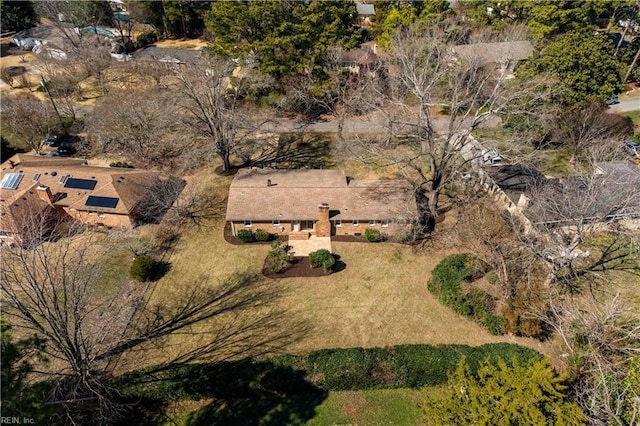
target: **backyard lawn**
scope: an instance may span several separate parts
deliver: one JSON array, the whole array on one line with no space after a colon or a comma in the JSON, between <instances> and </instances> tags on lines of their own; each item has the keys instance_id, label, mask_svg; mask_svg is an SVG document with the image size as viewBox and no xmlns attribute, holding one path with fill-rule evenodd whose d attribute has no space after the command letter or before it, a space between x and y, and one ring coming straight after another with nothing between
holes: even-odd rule
<instances>
[{"instance_id":1,"label":"backyard lawn","mask_svg":"<svg viewBox=\"0 0 640 426\"><path fill-rule=\"evenodd\" d=\"M370 347L417 343L438 344L453 343L475 345L493 342L520 343L545 353L545 346L535 340L505 336L492 336L477 324L456 314L439 303L428 291L426 285L432 269L445 256L455 250L425 249L414 251L411 247L389 243L373 243L333 242L333 250L346 265L345 269L328 276L310 278L264 279L263 287L271 294L270 306L239 314L212 317L168 337L161 348L150 345L144 348L145 357L131 356L120 363L121 371L143 366L138 361L143 358L146 365L169 361L184 351L191 350L220 335L221 329L227 330L231 327L243 327L242 320L255 323L260 315L272 315L272 307L278 310L277 323L270 331L283 334L293 330L298 334L273 351L287 353L300 353L323 348ZM152 286L148 296L148 306L177 306L194 287L203 291L212 290L237 273L258 274L269 249L269 245L231 245L223 239L224 219L220 217L199 227L191 226L183 231L177 244L165 259L171 266L169 272Z\"/></svg>"}]
</instances>

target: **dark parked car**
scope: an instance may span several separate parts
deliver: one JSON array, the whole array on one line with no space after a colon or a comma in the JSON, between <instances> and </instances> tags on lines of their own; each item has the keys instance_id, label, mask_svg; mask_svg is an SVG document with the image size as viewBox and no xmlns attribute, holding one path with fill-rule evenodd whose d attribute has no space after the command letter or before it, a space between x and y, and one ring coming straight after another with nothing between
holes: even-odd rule
<instances>
[{"instance_id":1,"label":"dark parked car","mask_svg":"<svg viewBox=\"0 0 640 426\"><path fill-rule=\"evenodd\" d=\"M45 145L52 147L56 147L59 146L60 142L60 137L57 135L49 135L45 141Z\"/></svg>"},{"instance_id":2,"label":"dark parked car","mask_svg":"<svg viewBox=\"0 0 640 426\"><path fill-rule=\"evenodd\" d=\"M66 140L61 141L59 146L57 150L57 153L61 156L68 156L72 155L76 153L76 149L73 145L73 141L69 139L64 139Z\"/></svg>"}]
</instances>

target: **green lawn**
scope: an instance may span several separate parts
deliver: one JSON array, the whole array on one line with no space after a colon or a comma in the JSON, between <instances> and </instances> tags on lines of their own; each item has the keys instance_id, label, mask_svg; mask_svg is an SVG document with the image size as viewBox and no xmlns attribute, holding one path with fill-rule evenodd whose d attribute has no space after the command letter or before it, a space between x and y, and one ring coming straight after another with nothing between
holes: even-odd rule
<instances>
[{"instance_id":1,"label":"green lawn","mask_svg":"<svg viewBox=\"0 0 640 426\"><path fill-rule=\"evenodd\" d=\"M315 409L317 415L306 424L317 426L342 424L377 425L419 425L425 423L419 406L420 396L420 391L411 389L387 389L383 390L353 391L330 392L326 400Z\"/></svg>"},{"instance_id":2,"label":"green lawn","mask_svg":"<svg viewBox=\"0 0 640 426\"><path fill-rule=\"evenodd\" d=\"M640 110L637 110L633 111L622 113L623 116L628 117L633 121L635 130L636 133L640 132Z\"/></svg>"},{"instance_id":3,"label":"green lawn","mask_svg":"<svg viewBox=\"0 0 640 426\"><path fill-rule=\"evenodd\" d=\"M283 398L241 399L224 401L204 400L198 402L190 401L182 401L172 404L167 410L163 425L191 426L212 424L301 425L319 426L330 425L420 425L425 423L419 406L422 391L411 389L384 389L378 390L330 392L327 394L302 394Z\"/></svg>"}]
</instances>

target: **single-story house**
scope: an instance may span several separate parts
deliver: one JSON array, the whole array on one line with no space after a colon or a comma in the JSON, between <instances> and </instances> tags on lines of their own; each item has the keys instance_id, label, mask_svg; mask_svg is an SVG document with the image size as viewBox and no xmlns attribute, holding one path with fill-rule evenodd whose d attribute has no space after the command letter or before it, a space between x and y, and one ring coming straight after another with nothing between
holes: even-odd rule
<instances>
[{"instance_id":1,"label":"single-story house","mask_svg":"<svg viewBox=\"0 0 640 426\"><path fill-rule=\"evenodd\" d=\"M157 62L164 64L170 68L176 68L188 64L195 64L203 51L200 49L168 48L164 48L151 45L139 51L135 52L132 56L135 60Z\"/></svg>"},{"instance_id":2,"label":"single-story house","mask_svg":"<svg viewBox=\"0 0 640 426\"><path fill-rule=\"evenodd\" d=\"M572 226L578 222L587 223L602 223L615 221L633 229L640 229L640 197L637 192L640 187L640 166L632 161L611 161L596 163L594 173L590 175L555 178L547 178L532 166L512 165L486 169L493 182L509 199L510 211L517 210L517 214L522 214L534 226L556 227Z\"/></svg>"},{"instance_id":3,"label":"single-story house","mask_svg":"<svg viewBox=\"0 0 640 426\"><path fill-rule=\"evenodd\" d=\"M339 59L342 67L349 70L352 74L359 74L362 68L369 70L374 69L382 62L376 53L377 49L375 42L372 46L363 44L359 47L348 50L349 51L340 50L339 55Z\"/></svg>"},{"instance_id":4,"label":"single-story house","mask_svg":"<svg viewBox=\"0 0 640 426\"><path fill-rule=\"evenodd\" d=\"M230 186L226 217L234 236L242 229L263 229L272 233L298 238L311 236L326 237L337 235L363 235L367 228L377 229L384 234L393 235L401 231L409 230L418 216L414 192L410 184L403 180L360 180L347 178L343 171L318 169L310 170L262 169L243 169L238 172Z\"/></svg>"},{"instance_id":5,"label":"single-story house","mask_svg":"<svg viewBox=\"0 0 640 426\"><path fill-rule=\"evenodd\" d=\"M59 48L66 45L68 42L67 36L72 36L74 32L73 26L61 23L57 25L51 24L44 24L21 31L15 34L12 38L12 43L24 50L31 50L38 46L41 46L49 43L54 44ZM61 28L63 25L65 28L64 33Z\"/></svg>"},{"instance_id":6,"label":"single-story house","mask_svg":"<svg viewBox=\"0 0 640 426\"><path fill-rule=\"evenodd\" d=\"M357 21L359 26L367 27L372 24L371 18L375 15L375 8L373 4L361 3L356 3L357 17Z\"/></svg>"},{"instance_id":7,"label":"single-story house","mask_svg":"<svg viewBox=\"0 0 640 426\"><path fill-rule=\"evenodd\" d=\"M114 227L133 227L136 223L136 219L141 202L160 179L160 173L140 170L89 166L83 159L46 157L30 155L17 154L2 164L0 172L0 239L5 242L19 242L27 231L25 227L36 216L50 216L55 215L57 219L65 218L78 220L84 223Z\"/></svg>"},{"instance_id":8,"label":"single-story house","mask_svg":"<svg viewBox=\"0 0 640 426\"><path fill-rule=\"evenodd\" d=\"M532 56L534 50L530 41L523 41L498 42L488 43L479 43L464 45L458 45L453 48L455 54L462 59L472 62L479 61L483 64L494 64L502 75L508 75L513 73L520 63Z\"/></svg>"}]
</instances>

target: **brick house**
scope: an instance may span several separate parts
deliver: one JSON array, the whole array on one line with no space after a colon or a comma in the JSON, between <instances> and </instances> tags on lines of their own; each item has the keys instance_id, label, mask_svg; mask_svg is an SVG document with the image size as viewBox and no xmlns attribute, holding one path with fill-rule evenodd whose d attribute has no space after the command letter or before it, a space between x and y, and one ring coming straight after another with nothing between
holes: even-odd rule
<instances>
[{"instance_id":1,"label":"brick house","mask_svg":"<svg viewBox=\"0 0 640 426\"><path fill-rule=\"evenodd\" d=\"M330 170L242 169L238 172L230 186L226 217L234 236L242 229L263 229L274 234L287 235L297 238L314 236L323 237L338 235L363 235L367 228L377 229L383 234L392 235L410 229L417 217L417 211L414 193L409 183L403 180L364 180L348 179L342 171Z\"/></svg>"},{"instance_id":2,"label":"brick house","mask_svg":"<svg viewBox=\"0 0 640 426\"><path fill-rule=\"evenodd\" d=\"M0 174L0 238L4 243L18 242L25 238L25 233L33 231L34 218L57 220L64 219L75 219L84 223L114 227L134 227L136 220L137 209L149 190L160 179L160 173L139 170L88 166L84 159L64 158L46 158L38 156L17 154L2 164Z\"/></svg>"}]
</instances>

